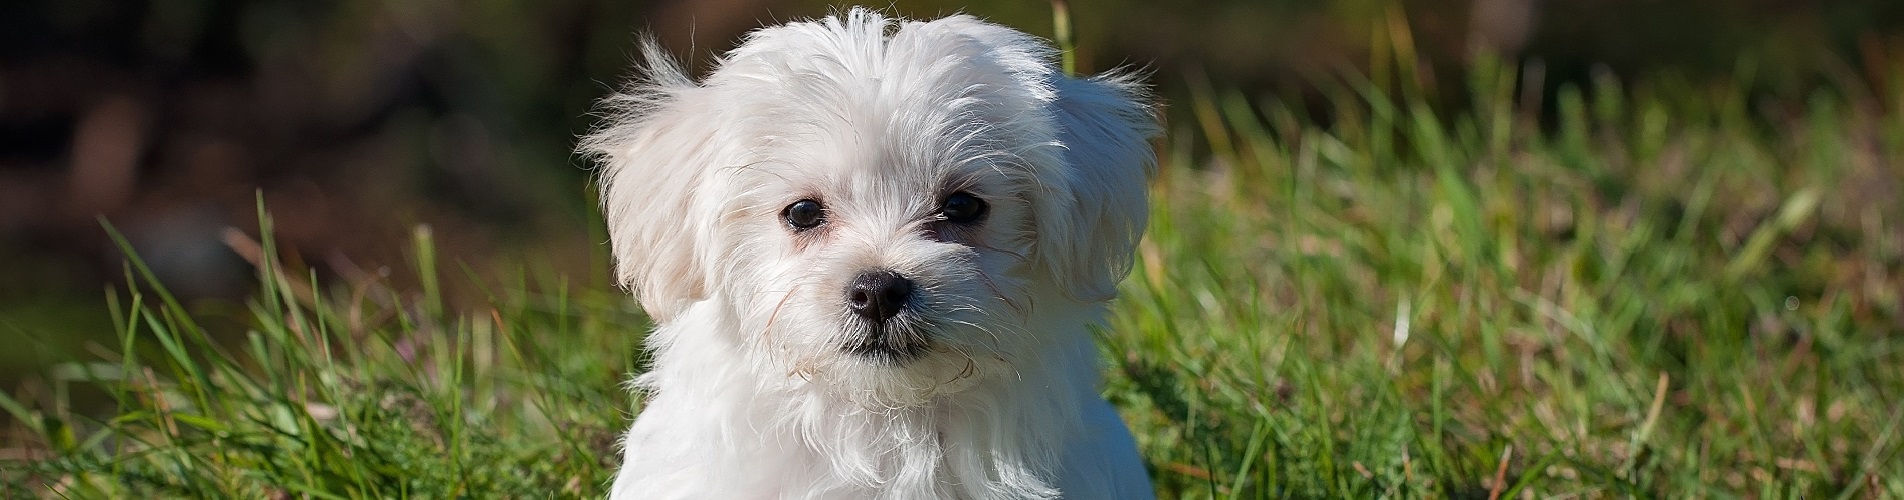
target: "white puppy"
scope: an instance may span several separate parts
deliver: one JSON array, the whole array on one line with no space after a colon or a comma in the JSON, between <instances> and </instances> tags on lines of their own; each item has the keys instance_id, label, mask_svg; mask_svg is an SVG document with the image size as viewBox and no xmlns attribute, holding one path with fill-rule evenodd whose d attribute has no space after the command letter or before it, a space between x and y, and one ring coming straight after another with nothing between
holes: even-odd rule
<instances>
[{"instance_id":1,"label":"white puppy","mask_svg":"<svg viewBox=\"0 0 1904 500\"><path fill-rule=\"evenodd\" d=\"M1158 129L1139 85L1122 77L1070 78L1053 68L1054 49L1035 37L964 15L914 23L856 8L841 15L755 30L698 84L649 43L645 82L607 100L612 119L582 144L600 162L604 209L620 281L632 289L659 326L648 339L655 363L633 382L650 396L625 439L625 458L610 495L617 499L896 498L1149 498L1153 492L1126 426L1099 394L1096 355L1088 325L1100 322L1147 220L1145 182L1155 160L1147 141Z\"/></svg>"}]
</instances>

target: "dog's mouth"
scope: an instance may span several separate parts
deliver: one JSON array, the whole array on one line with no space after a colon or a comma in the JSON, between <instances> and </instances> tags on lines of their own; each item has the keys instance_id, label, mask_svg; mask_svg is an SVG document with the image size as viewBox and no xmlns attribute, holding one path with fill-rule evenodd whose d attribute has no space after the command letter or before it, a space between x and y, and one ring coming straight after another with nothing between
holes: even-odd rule
<instances>
[{"instance_id":1,"label":"dog's mouth","mask_svg":"<svg viewBox=\"0 0 1904 500\"><path fill-rule=\"evenodd\" d=\"M869 324L863 322L849 334L841 349L862 359L883 364L902 364L922 357L930 352L933 345L932 335L927 327L902 315L883 322Z\"/></svg>"}]
</instances>

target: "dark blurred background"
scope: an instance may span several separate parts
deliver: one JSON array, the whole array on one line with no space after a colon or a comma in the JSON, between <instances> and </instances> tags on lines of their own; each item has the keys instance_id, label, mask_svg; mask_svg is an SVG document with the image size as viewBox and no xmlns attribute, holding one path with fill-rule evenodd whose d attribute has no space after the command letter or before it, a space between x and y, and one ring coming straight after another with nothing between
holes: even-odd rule
<instances>
[{"instance_id":1,"label":"dark blurred background","mask_svg":"<svg viewBox=\"0 0 1904 500\"><path fill-rule=\"evenodd\" d=\"M252 287L250 264L233 247L232 227L255 239L259 193L274 217L286 258L324 278L369 276L401 285L406 246L418 224L430 226L441 253L478 275L499 268L568 276L578 283L606 284L587 166L570 151L592 122L589 107L627 75L637 31L648 31L700 69L750 27L827 13L829 3L803 0L438 0L317 2L304 0L32 0L0 2L0 340L20 347L0 350L0 382L111 336L104 287L123 286L123 260L100 223L101 216L119 229L173 291L204 308L228 307ZM1265 98L1300 101L1323 79L1365 71L1404 29L1428 78L1443 81L1434 99L1461 100L1461 70L1480 52L1519 62L1539 61L1546 87L1582 82L1594 75L1668 77L1685 83L1742 82L1771 101L1796 101L1817 90L1894 86L1873 69L1904 57L1904 0L1424 0L1154 1L1106 0L1071 3L1082 69L1099 70L1127 63L1147 66L1166 99L1207 82ZM899 1L890 9L909 17L964 11L1050 37L1053 6L1043 1Z\"/></svg>"}]
</instances>

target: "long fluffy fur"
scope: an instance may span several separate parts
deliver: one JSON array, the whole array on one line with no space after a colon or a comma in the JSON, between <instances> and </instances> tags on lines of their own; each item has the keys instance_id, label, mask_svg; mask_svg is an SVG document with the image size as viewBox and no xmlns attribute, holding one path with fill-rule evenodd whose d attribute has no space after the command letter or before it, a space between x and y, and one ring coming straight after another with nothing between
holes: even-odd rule
<instances>
[{"instance_id":1,"label":"long fluffy fur","mask_svg":"<svg viewBox=\"0 0 1904 500\"><path fill-rule=\"evenodd\" d=\"M1087 325L1099 322L1145 225L1144 181L1155 163L1146 140L1158 130L1141 88L1125 77L1070 78L1054 70L1052 48L1028 35L963 15L916 23L855 9L836 16L757 30L697 83L651 44L644 44L645 78L603 104L609 120L581 145L600 162L604 208L619 278L660 324L648 339L656 364L634 383L651 396L625 439L625 459L610 496L628 498L1148 498L1149 483L1128 432L1097 392L1097 364ZM843 349L870 330L844 311L843 292L857 273L890 269L918 283L913 301L886 325L931 347L917 359L872 359ZM954 227L934 218L939 203L952 192L971 193L991 204L983 223ZM826 204L827 225L806 232L789 230L780 210L803 198Z\"/></svg>"}]
</instances>

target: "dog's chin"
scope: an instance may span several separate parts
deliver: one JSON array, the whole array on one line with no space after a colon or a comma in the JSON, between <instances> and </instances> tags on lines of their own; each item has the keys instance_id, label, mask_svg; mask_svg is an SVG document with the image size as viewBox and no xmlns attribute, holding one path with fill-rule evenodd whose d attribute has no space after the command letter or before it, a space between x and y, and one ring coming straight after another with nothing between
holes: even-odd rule
<instances>
[{"instance_id":1,"label":"dog's chin","mask_svg":"<svg viewBox=\"0 0 1904 500\"><path fill-rule=\"evenodd\" d=\"M845 353L869 363L895 367L901 367L933 353L935 348L940 348L938 340L943 334L938 332L939 328L910 314L903 313L886 321L878 322L856 320L847 322L841 348Z\"/></svg>"},{"instance_id":2,"label":"dog's chin","mask_svg":"<svg viewBox=\"0 0 1904 500\"><path fill-rule=\"evenodd\" d=\"M892 409L927 405L942 398L966 392L988 376L1006 371L1005 356L987 351L974 353L975 347L961 347L953 336L970 333L940 328L921 322L902 322L883 325L852 324L842 329L844 341L831 353L823 353L810 359L803 376L823 391L871 409Z\"/></svg>"}]
</instances>

